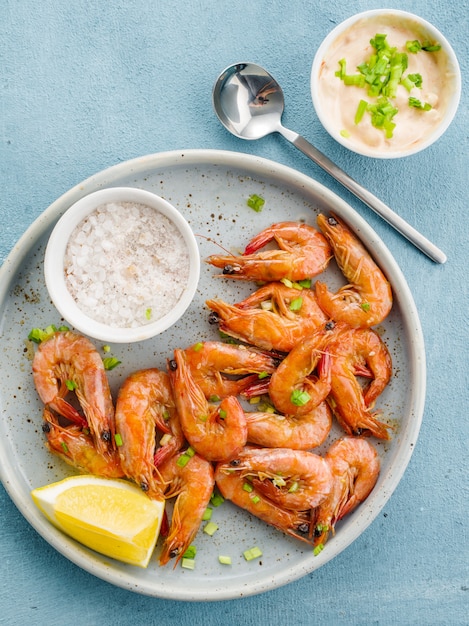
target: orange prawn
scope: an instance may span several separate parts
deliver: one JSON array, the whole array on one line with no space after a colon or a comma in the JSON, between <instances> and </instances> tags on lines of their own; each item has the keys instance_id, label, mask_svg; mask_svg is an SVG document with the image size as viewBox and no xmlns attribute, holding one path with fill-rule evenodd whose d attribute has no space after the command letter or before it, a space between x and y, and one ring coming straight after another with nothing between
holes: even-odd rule
<instances>
[{"instance_id":1,"label":"orange prawn","mask_svg":"<svg viewBox=\"0 0 469 626\"><path fill-rule=\"evenodd\" d=\"M237 339L267 350L277 350L288 353L297 343L305 338L316 328L328 320L318 304L314 290L307 288L300 290L287 286L280 282L272 282L260 288L243 301L233 305L227 303L219 299L208 300L206 304L212 311L209 317L209 323L218 323L221 331Z\"/></svg>"},{"instance_id":2,"label":"orange prawn","mask_svg":"<svg viewBox=\"0 0 469 626\"><path fill-rule=\"evenodd\" d=\"M273 356L250 347L239 345L228 344L218 341L198 342L185 350L186 362L191 372L194 382L199 385L204 393L205 397L209 399L213 397L223 398L227 396L239 394L255 381L259 380L259 375L267 375L274 371L278 362Z\"/></svg>"},{"instance_id":3,"label":"orange prawn","mask_svg":"<svg viewBox=\"0 0 469 626\"><path fill-rule=\"evenodd\" d=\"M187 463L181 462L181 458L185 458L183 452L171 457L159 466L159 473L163 486L164 497L168 499L176 496L168 535L165 538L159 560L160 565L166 565L171 558L176 558L175 566L179 561L197 533L203 516L213 492L214 484L214 471L211 463L197 454L191 457Z\"/></svg>"},{"instance_id":4,"label":"orange prawn","mask_svg":"<svg viewBox=\"0 0 469 626\"><path fill-rule=\"evenodd\" d=\"M97 450L93 438L80 427L74 424L64 426L59 423L58 417L45 407L43 413L43 424L42 429L46 437L48 449L61 458L68 464L85 474L92 474L107 478L120 478L124 476L117 451L103 455Z\"/></svg>"},{"instance_id":5,"label":"orange prawn","mask_svg":"<svg viewBox=\"0 0 469 626\"><path fill-rule=\"evenodd\" d=\"M49 338L40 343L33 359L32 367L34 384L41 400L47 407L72 422L84 428L89 428L97 449L102 455L111 454L115 448L114 408L106 372L100 355L93 344L85 337L71 331L55 333ZM70 391L74 392L83 411L83 415L67 401L66 397Z\"/></svg>"},{"instance_id":6,"label":"orange prawn","mask_svg":"<svg viewBox=\"0 0 469 626\"><path fill-rule=\"evenodd\" d=\"M276 409L282 413L290 415L301 415L309 413L327 397L331 389L331 357L327 349L327 344L333 335L337 331L335 323L327 323L314 331L309 337L298 343L280 364L271 377L268 388L269 395ZM317 376L312 376L317 367Z\"/></svg>"},{"instance_id":7,"label":"orange prawn","mask_svg":"<svg viewBox=\"0 0 469 626\"><path fill-rule=\"evenodd\" d=\"M208 402L201 388L194 379L188 366L186 353L178 348L174 352L174 359L168 361L168 370L176 405L184 435L191 446L204 458L211 461L217 461L227 459L238 453L246 443L247 435L247 428L245 414L236 396L228 396L221 401L219 405Z\"/></svg>"},{"instance_id":8,"label":"orange prawn","mask_svg":"<svg viewBox=\"0 0 469 626\"><path fill-rule=\"evenodd\" d=\"M283 448L260 448L247 446L244 450L229 462L232 471L240 474L245 482L252 485L257 491L283 508L289 510L302 511L317 507L331 492L333 481L331 471L327 462L320 456L308 451Z\"/></svg>"},{"instance_id":9,"label":"orange prawn","mask_svg":"<svg viewBox=\"0 0 469 626\"><path fill-rule=\"evenodd\" d=\"M313 543L308 535L310 531L310 517L309 512L290 510L282 507L268 498L254 487L248 491L245 486L246 481L240 473L234 472L230 463L218 463L215 470L215 482L223 497L231 501L237 506L247 511L256 517L269 524L286 534L309 544Z\"/></svg>"},{"instance_id":10,"label":"orange prawn","mask_svg":"<svg viewBox=\"0 0 469 626\"><path fill-rule=\"evenodd\" d=\"M172 456L181 449L184 443L184 437L175 405L168 374L155 368L136 371L124 381L118 393L115 416L117 432L121 440L119 450L122 466L126 476L134 480L151 498L160 492L159 478L156 469L164 460Z\"/></svg>"},{"instance_id":11,"label":"orange prawn","mask_svg":"<svg viewBox=\"0 0 469 626\"><path fill-rule=\"evenodd\" d=\"M333 443L328 450L325 456L325 461L329 464L333 478L333 485L331 493L319 506L314 512L314 541L315 545L324 545L330 532L334 532L336 523L367 498L377 482L380 471L380 459L374 447L366 439L345 437Z\"/></svg>"},{"instance_id":12,"label":"orange prawn","mask_svg":"<svg viewBox=\"0 0 469 626\"><path fill-rule=\"evenodd\" d=\"M358 238L334 214L327 218L321 214L317 218L318 225L332 247L336 261L348 284L340 288L336 294L330 292L325 283L317 281L315 285L316 293L319 305L329 317L336 321L343 321L354 327L369 327L382 322L390 312L393 300L390 284L381 270L376 264Z\"/></svg>"},{"instance_id":13,"label":"orange prawn","mask_svg":"<svg viewBox=\"0 0 469 626\"><path fill-rule=\"evenodd\" d=\"M297 281L310 278L322 272L327 266L332 255L330 246L325 237L313 227L301 222L289 222L274 223L250 240L242 256L216 255L209 256L206 262L223 269L223 273L226 277L242 280L264 281L268 282L286 279L293 281ZM275 242L279 248L268 250L260 250L270 242Z\"/></svg>"},{"instance_id":14,"label":"orange prawn","mask_svg":"<svg viewBox=\"0 0 469 626\"><path fill-rule=\"evenodd\" d=\"M379 421L371 410L373 404L389 382L392 374L392 360L385 344L374 330L367 328L355 328L343 327L328 345L328 350L331 355L331 382L330 405L337 419L346 432L351 435L371 435L383 439L389 439L388 430L390 426ZM362 369L366 370L372 378L367 388L363 389L355 376Z\"/></svg>"},{"instance_id":15,"label":"orange prawn","mask_svg":"<svg viewBox=\"0 0 469 626\"><path fill-rule=\"evenodd\" d=\"M263 411L247 412L246 417L249 443L267 447L286 448L297 450L310 450L323 444L329 435L332 425L331 410L326 402L322 402L309 413L305 415L284 415Z\"/></svg>"}]
</instances>

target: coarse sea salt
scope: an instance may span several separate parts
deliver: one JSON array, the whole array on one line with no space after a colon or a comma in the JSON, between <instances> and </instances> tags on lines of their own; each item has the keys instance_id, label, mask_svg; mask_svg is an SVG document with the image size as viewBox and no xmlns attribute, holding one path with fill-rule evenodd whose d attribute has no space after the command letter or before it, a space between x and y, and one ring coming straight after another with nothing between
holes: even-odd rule
<instances>
[{"instance_id":1,"label":"coarse sea salt","mask_svg":"<svg viewBox=\"0 0 469 626\"><path fill-rule=\"evenodd\" d=\"M67 245L64 261L65 281L69 291L82 311L95 320L116 328L133 328L149 324L161 318L173 308L181 297L189 277L189 254L183 237L173 222L160 212L146 205L128 202L104 204L98 207L74 229Z\"/></svg>"}]
</instances>

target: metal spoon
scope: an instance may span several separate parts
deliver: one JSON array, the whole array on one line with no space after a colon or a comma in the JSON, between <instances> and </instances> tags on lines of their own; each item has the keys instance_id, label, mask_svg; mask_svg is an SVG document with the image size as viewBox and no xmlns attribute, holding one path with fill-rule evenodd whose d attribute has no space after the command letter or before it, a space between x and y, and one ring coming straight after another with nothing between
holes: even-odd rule
<instances>
[{"instance_id":1,"label":"metal spoon","mask_svg":"<svg viewBox=\"0 0 469 626\"><path fill-rule=\"evenodd\" d=\"M281 87L267 71L258 65L251 63L237 63L225 69L215 83L212 96L214 109L222 124L237 137L249 140L258 139L274 132L278 132L366 204L432 260L444 264L447 258L444 253L374 195L349 176L320 151L298 134L284 127L280 121L284 110L284 97Z\"/></svg>"}]
</instances>

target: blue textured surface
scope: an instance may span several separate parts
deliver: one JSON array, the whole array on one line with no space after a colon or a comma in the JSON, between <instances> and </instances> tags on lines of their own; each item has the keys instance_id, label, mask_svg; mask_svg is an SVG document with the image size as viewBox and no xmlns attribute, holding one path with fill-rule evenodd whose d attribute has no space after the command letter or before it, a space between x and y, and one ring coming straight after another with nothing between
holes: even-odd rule
<instances>
[{"instance_id":1,"label":"blue textured surface","mask_svg":"<svg viewBox=\"0 0 469 626\"><path fill-rule=\"evenodd\" d=\"M436 24L458 51L463 77L463 96L457 116L444 137L423 153L403 160L377 161L354 156L333 141L321 127L313 112L309 90L309 69L317 46L334 25L355 12L381 6L375 2L281 0L151 2L147 0L50 2L3 0L0 42L1 91L0 196L0 261L4 260L17 239L45 208L72 186L101 169L139 155L175 149L218 148L258 154L293 167L329 186L363 214L389 247L404 272L419 310L427 347L428 381L427 403L419 441L404 478L379 517L346 551L317 571L286 587L255 597L218 603L184 603L140 596L112 586L84 572L54 551L26 522L0 486L0 624L164 624L271 624L288 625L383 624L469 624L468 520L468 287L467 184L468 160L467 38L469 14L468 2L389 2L387 7L409 9ZM432 263L280 137L270 137L258 142L243 142L230 136L218 123L211 109L212 81L225 66L239 60L251 60L267 67L282 84L286 98L285 125L299 132L439 245L450 257L443 267Z\"/></svg>"}]
</instances>

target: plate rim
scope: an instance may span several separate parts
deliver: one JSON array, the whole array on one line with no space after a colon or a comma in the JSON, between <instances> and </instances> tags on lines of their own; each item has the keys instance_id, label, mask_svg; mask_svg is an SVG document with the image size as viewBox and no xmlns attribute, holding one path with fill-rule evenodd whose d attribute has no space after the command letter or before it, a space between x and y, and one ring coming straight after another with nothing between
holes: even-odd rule
<instances>
[{"instance_id":1,"label":"plate rim","mask_svg":"<svg viewBox=\"0 0 469 626\"><path fill-rule=\"evenodd\" d=\"M345 213L350 226L355 232L364 234L373 244L374 252L392 271L392 282L399 282L399 294L406 302L405 323L412 333L409 349L412 362L412 370L417 382L418 392L413 394L412 417L405 442L401 442L398 449L400 462L399 468L392 467L392 475L388 477L386 493L377 493L375 510L355 525L360 529L346 540L339 542L335 551L324 551L315 558L316 567L309 567L305 564L291 566L278 574L274 580L265 581L262 577L254 586L247 588L242 582L217 591L192 589L173 591L163 583L157 587L130 580L125 574L64 535L52 526L35 510L29 495L22 493L15 481L14 473L9 472L5 462L0 459L0 479L6 491L20 512L35 530L55 549L72 562L89 573L116 586L148 596L187 601L228 600L259 594L279 587L298 579L318 568L339 554L362 534L378 515L398 485L409 463L418 438L424 411L426 391L426 364L423 334L416 306L406 280L396 261L382 240L361 215L339 196L319 182L293 168L263 157L233 151L210 149L189 149L158 152L134 158L105 168L69 189L44 210L26 230L9 253L0 268L0 307L11 289L11 280L19 270L30 249L70 205L90 192L113 184L120 177L161 167L175 167L185 163L190 167L205 165L232 167L246 170L246 174L264 175L289 184L295 183L340 207L340 214ZM0 439L0 451L6 445Z\"/></svg>"}]
</instances>

